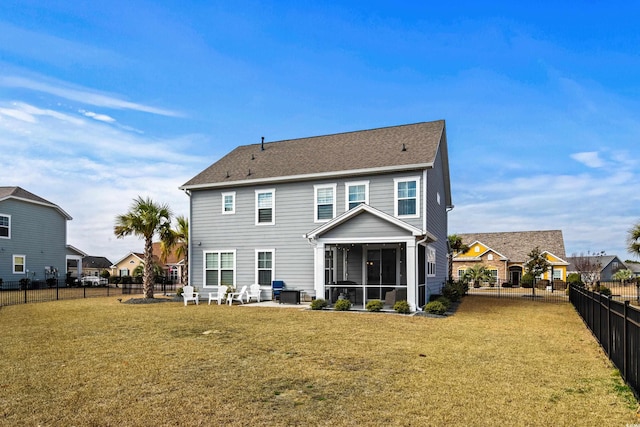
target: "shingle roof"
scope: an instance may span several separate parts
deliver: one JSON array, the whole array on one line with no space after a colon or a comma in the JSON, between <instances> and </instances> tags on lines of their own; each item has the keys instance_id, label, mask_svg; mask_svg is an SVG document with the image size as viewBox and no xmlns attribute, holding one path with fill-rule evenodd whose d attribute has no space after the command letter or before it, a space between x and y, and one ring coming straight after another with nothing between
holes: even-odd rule
<instances>
[{"instance_id":1,"label":"shingle roof","mask_svg":"<svg viewBox=\"0 0 640 427\"><path fill-rule=\"evenodd\" d=\"M6 199L13 198L20 199L36 203L49 206L54 208L60 212L64 216L69 220L73 218L57 205L47 200L17 186L0 186L0 201Z\"/></svg>"},{"instance_id":2,"label":"shingle roof","mask_svg":"<svg viewBox=\"0 0 640 427\"><path fill-rule=\"evenodd\" d=\"M561 230L548 230L546 231L531 231L509 232L456 234L462 239L464 244L470 245L475 242L478 241L504 256L512 262L526 262L529 258L528 254L537 246L542 252L546 251L566 261L564 242Z\"/></svg>"},{"instance_id":3,"label":"shingle roof","mask_svg":"<svg viewBox=\"0 0 640 427\"><path fill-rule=\"evenodd\" d=\"M87 256L82 259L83 268L101 268L106 269L110 268L112 264L106 257L92 256Z\"/></svg>"},{"instance_id":4,"label":"shingle roof","mask_svg":"<svg viewBox=\"0 0 640 427\"><path fill-rule=\"evenodd\" d=\"M567 258L566 261L570 264L568 268L570 272L571 271L577 271L576 262L580 259L586 260L593 264L600 263L601 270L604 270L613 260L618 259L622 264L622 261L615 255L602 255L600 256L572 256Z\"/></svg>"},{"instance_id":5,"label":"shingle roof","mask_svg":"<svg viewBox=\"0 0 640 427\"><path fill-rule=\"evenodd\" d=\"M261 143L239 146L183 185L182 189L192 189L230 185L249 185L255 183L286 179L300 179L329 175L348 175L380 170L406 170L430 167L435 160L440 144L446 144L445 125L444 120L327 135L264 143L264 150L261 149ZM448 181L448 158L443 161L446 168L446 178ZM447 155L445 145L443 156Z\"/></svg>"}]
</instances>

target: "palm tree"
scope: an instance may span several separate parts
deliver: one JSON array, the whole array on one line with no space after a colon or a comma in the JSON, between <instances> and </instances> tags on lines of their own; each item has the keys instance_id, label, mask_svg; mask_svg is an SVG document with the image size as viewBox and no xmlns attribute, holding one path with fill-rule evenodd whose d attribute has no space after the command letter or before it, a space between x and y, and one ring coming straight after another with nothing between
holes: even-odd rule
<instances>
[{"instance_id":1,"label":"palm tree","mask_svg":"<svg viewBox=\"0 0 640 427\"><path fill-rule=\"evenodd\" d=\"M152 242L154 235L158 234L162 241L170 229L171 223L171 211L167 204L156 204L149 198L144 199L140 196L132 203L130 210L125 214L116 216L116 223L114 227L114 233L118 239L132 234L144 238L144 263L143 286L144 298L153 298L153 251Z\"/></svg>"},{"instance_id":2,"label":"palm tree","mask_svg":"<svg viewBox=\"0 0 640 427\"><path fill-rule=\"evenodd\" d=\"M460 236L454 234L448 236L449 247L449 251L448 255L449 259L449 269L448 273L449 281L453 281L453 256L459 253L463 253L469 250L469 246L465 244Z\"/></svg>"},{"instance_id":3,"label":"palm tree","mask_svg":"<svg viewBox=\"0 0 640 427\"><path fill-rule=\"evenodd\" d=\"M475 287L479 287L481 283L491 281L492 277L491 273L484 264L476 263L471 267L466 270L464 274L464 279L468 281L472 281Z\"/></svg>"},{"instance_id":4,"label":"palm tree","mask_svg":"<svg viewBox=\"0 0 640 427\"><path fill-rule=\"evenodd\" d=\"M176 225L174 229L170 229L161 242L161 259L164 263L174 248L177 259L184 258L184 264L181 273L181 282L183 286L188 285L188 275L189 261L188 254L189 232L189 220L184 216L181 215L176 217Z\"/></svg>"},{"instance_id":5,"label":"palm tree","mask_svg":"<svg viewBox=\"0 0 640 427\"><path fill-rule=\"evenodd\" d=\"M629 252L639 257L640 257L640 222L633 227L633 228L628 231L627 246Z\"/></svg>"}]
</instances>

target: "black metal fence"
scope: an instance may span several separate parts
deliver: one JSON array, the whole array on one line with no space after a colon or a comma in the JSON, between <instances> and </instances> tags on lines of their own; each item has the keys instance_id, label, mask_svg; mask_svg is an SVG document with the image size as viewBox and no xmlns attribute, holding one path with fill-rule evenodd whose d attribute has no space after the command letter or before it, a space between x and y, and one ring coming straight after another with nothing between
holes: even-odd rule
<instances>
[{"instance_id":1,"label":"black metal fence","mask_svg":"<svg viewBox=\"0 0 640 427\"><path fill-rule=\"evenodd\" d=\"M637 399L640 397L640 337L640 310L630 304L629 300L621 301L572 285L570 289L570 301L600 344L610 359L619 370L622 377L633 391Z\"/></svg>"},{"instance_id":2,"label":"black metal fence","mask_svg":"<svg viewBox=\"0 0 640 427\"><path fill-rule=\"evenodd\" d=\"M561 303L565 303L569 302L569 297L565 286L561 286L557 286L547 287L549 286L527 287L509 287L497 286L491 287L487 286L478 288L470 287L468 291L469 295L497 298L520 299L542 302Z\"/></svg>"},{"instance_id":3,"label":"black metal fence","mask_svg":"<svg viewBox=\"0 0 640 427\"><path fill-rule=\"evenodd\" d=\"M52 282L41 282L37 281L23 282L5 282L0 283L0 306L23 304L61 300L77 299L97 297L104 297L122 295L143 294L142 284L133 284L119 285L122 287L102 286L66 286L62 281ZM165 295L170 292L175 292L176 288L176 284L166 283L156 283L154 287L154 293L162 293Z\"/></svg>"}]
</instances>

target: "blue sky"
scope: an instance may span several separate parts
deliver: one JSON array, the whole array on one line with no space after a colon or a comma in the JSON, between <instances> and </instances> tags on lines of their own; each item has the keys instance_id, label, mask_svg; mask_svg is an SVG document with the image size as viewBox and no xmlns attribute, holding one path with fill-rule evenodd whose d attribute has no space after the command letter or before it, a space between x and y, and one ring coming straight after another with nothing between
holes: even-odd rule
<instances>
[{"instance_id":1,"label":"blue sky","mask_svg":"<svg viewBox=\"0 0 640 427\"><path fill-rule=\"evenodd\" d=\"M74 218L68 225L68 243L90 254L117 260L130 251L142 251L142 242L132 237L119 240L113 236L114 217L125 212L138 194L170 205L176 214L188 214L188 198L178 187L237 145L301 137L443 119L447 124L454 210L450 214L449 233L563 229L567 254L605 251L627 260L626 231L640 220L638 137L640 133L640 33L637 29L640 7L628 2L544 2L522 5L517 2L458 2L454 6L432 1L403 6L395 2L300 2L134 1L89 2L5 0L0 18L0 147L3 153L0 185L18 185L59 205Z\"/></svg>"}]
</instances>

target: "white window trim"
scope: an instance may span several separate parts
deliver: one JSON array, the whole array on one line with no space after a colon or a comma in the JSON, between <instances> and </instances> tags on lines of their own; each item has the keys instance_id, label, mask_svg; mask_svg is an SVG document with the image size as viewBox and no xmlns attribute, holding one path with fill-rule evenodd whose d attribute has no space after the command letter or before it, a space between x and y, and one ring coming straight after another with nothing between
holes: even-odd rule
<instances>
[{"instance_id":1,"label":"white window trim","mask_svg":"<svg viewBox=\"0 0 640 427\"><path fill-rule=\"evenodd\" d=\"M394 178L394 216L398 218L420 218L420 194L421 190L420 183L420 176L414 176L412 177ZM410 182L415 180L416 184L416 213L411 215L398 215L398 184L402 182Z\"/></svg>"},{"instance_id":2,"label":"white window trim","mask_svg":"<svg viewBox=\"0 0 640 427\"><path fill-rule=\"evenodd\" d=\"M0 216L7 217L8 219L8 236L0 236L0 239L11 239L11 215L0 213Z\"/></svg>"},{"instance_id":3,"label":"white window trim","mask_svg":"<svg viewBox=\"0 0 640 427\"><path fill-rule=\"evenodd\" d=\"M12 256L12 266L13 274L25 275L27 272L26 266L27 262L26 259L26 255L16 254ZM16 268L16 258L17 258L20 257L24 260L23 261L22 268L23 266L23 271L16 271L15 266Z\"/></svg>"},{"instance_id":4,"label":"white window trim","mask_svg":"<svg viewBox=\"0 0 640 427\"><path fill-rule=\"evenodd\" d=\"M275 280L275 266L276 262L275 257L275 251L274 247L269 249L255 249L255 279L254 283L259 284L259 266L258 261L259 261L258 257L259 253L264 252L271 252L271 274L272 280Z\"/></svg>"},{"instance_id":5,"label":"white window trim","mask_svg":"<svg viewBox=\"0 0 640 427\"><path fill-rule=\"evenodd\" d=\"M322 184L314 185L314 223L324 223L329 221L334 218L335 218L336 214L337 185L338 184ZM331 188L333 193L332 214L331 218L327 219L318 219L318 190L327 188Z\"/></svg>"},{"instance_id":6,"label":"white window trim","mask_svg":"<svg viewBox=\"0 0 640 427\"><path fill-rule=\"evenodd\" d=\"M235 214L236 212L236 192L223 192L222 194L221 192L222 204L222 214L224 215L228 215ZM225 199L228 195L232 197L232 207L231 211L226 211L225 208Z\"/></svg>"},{"instance_id":7,"label":"white window trim","mask_svg":"<svg viewBox=\"0 0 640 427\"><path fill-rule=\"evenodd\" d=\"M233 253L233 283L237 288L237 255L235 249L221 249L219 250L203 250L202 256L203 274L202 278L203 288L210 289L216 287L212 285L206 285L206 274L207 270L206 263L206 255L209 253L217 253L219 258L218 259L218 283L221 283L221 271L222 269L220 255L222 253Z\"/></svg>"},{"instance_id":8,"label":"white window trim","mask_svg":"<svg viewBox=\"0 0 640 427\"><path fill-rule=\"evenodd\" d=\"M276 190L274 189L265 189L263 190L255 190L255 225L261 226L268 225L275 225L276 209L276 198L275 194ZM272 207L271 205L272 213L272 221L267 223L268 222L259 222L259 215L258 198L259 194L265 194L268 193L272 193Z\"/></svg>"},{"instance_id":9,"label":"white window trim","mask_svg":"<svg viewBox=\"0 0 640 427\"><path fill-rule=\"evenodd\" d=\"M349 211L349 187L354 186L364 185L365 187L365 199L363 203L367 204L368 206L369 202L369 182L367 179L366 181L362 181L346 182L345 185L345 211Z\"/></svg>"}]
</instances>

